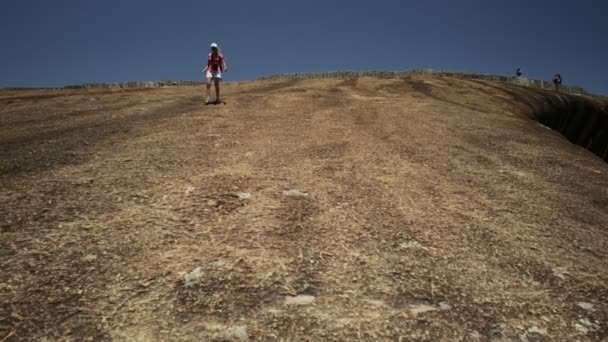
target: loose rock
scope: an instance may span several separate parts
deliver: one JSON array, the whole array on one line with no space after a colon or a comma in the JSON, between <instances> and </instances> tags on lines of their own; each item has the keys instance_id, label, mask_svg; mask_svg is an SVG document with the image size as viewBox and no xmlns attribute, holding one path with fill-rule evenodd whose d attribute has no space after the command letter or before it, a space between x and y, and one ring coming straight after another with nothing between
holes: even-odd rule
<instances>
[{"instance_id":1,"label":"loose rock","mask_svg":"<svg viewBox=\"0 0 608 342\"><path fill-rule=\"evenodd\" d=\"M307 305L311 304L315 301L316 297L309 295L299 295L294 297L290 296L286 297L285 300L285 305Z\"/></svg>"},{"instance_id":2,"label":"loose rock","mask_svg":"<svg viewBox=\"0 0 608 342\"><path fill-rule=\"evenodd\" d=\"M567 275L569 275L569 274L568 270L564 267L556 267L552 269L555 276L563 280L565 280Z\"/></svg>"},{"instance_id":3,"label":"loose rock","mask_svg":"<svg viewBox=\"0 0 608 342\"><path fill-rule=\"evenodd\" d=\"M224 338L229 341L239 341L243 342L245 341L249 341L249 337L247 331L246 326L233 326L225 331L224 334Z\"/></svg>"},{"instance_id":4,"label":"loose rock","mask_svg":"<svg viewBox=\"0 0 608 342\"><path fill-rule=\"evenodd\" d=\"M427 304L416 304L418 305L413 305L409 307L410 312L414 315L417 315L423 313L432 311L436 311L439 310L435 307Z\"/></svg>"},{"instance_id":5,"label":"loose rock","mask_svg":"<svg viewBox=\"0 0 608 342\"><path fill-rule=\"evenodd\" d=\"M283 195L285 196L292 197L309 197L309 194L305 192L295 189L291 189L293 190L289 190L283 191Z\"/></svg>"},{"instance_id":6,"label":"loose rock","mask_svg":"<svg viewBox=\"0 0 608 342\"><path fill-rule=\"evenodd\" d=\"M589 320L585 318L581 318L576 324L575 322L575 327L578 332L582 335L585 335L591 332L596 332L600 330L600 325Z\"/></svg>"},{"instance_id":7,"label":"loose rock","mask_svg":"<svg viewBox=\"0 0 608 342\"><path fill-rule=\"evenodd\" d=\"M210 267L211 266L215 268L220 269L225 267L226 263L223 259L220 259L216 261L210 263Z\"/></svg>"},{"instance_id":8,"label":"loose rock","mask_svg":"<svg viewBox=\"0 0 608 342\"><path fill-rule=\"evenodd\" d=\"M191 194L195 189L193 186L189 185L188 185L185 190L185 195L187 196Z\"/></svg>"},{"instance_id":9,"label":"loose rock","mask_svg":"<svg viewBox=\"0 0 608 342\"><path fill-rule=\"evenodd\" d=\"M238 198L242 200L249 199L253 196L250 193L240 192L235 193L235 194Z\"/></svg>"},{"instance_id":10,"label":"loose rock","mask_svg":"<svg viewBox=\"0 0 608 342\"><path fill-rule=\"evenodd\" d=\"M85 255L84 260L89 262L93 261L97 259L97 255L93 254L90 254L86 256Z\"/></svg>"},{"instance_id":11,"label":"loose rock","mask_svg":"<svg viewBox=\"0 0 608 342\"><path fill-rule=\"evenodd\" d=\"M452 306L445 302L441 302L440 304L439 302L439 309L442 311L446 311L451 310Z\"/></svg>"},{"instance_id":12,"label":"loose rock","mask_svg":"<svg viewBox=\"0 0 608 342\"><path fill-rule=\"evenodd\" d=\"M190 272L184 276L184 283L186 287L190 287L196 285L204 275L201 267L197 267Z\"/></svg>"},{"instance_id":13,"label":"loose rock","mask_svg":"<svg viewBox=\"0 0 608 342\"><path fill-rule=\"evenodd\" d=\"M547 330L543 328L540 328L536 326L533 326L527 329L527 334L538 335L547 335Z\"/></svg>"},{"instance_id":14,"label":"loose rock","mask_svg":"<svg viewBox=\"0 0 608 342\"><path fill-rule=\"evenodd\" d=\"M577 306L585 310L590 311L595 311L594 306L594 304L585 302L579 302L578 301Z\"/></svg>"},{"instance_id":15,"label":"loose rock","mask_svg":"<svg viewBox=\"0 0 608 342\"><path fill-rule=\"evenodd\" d=\"M409 240L411 241L406 241L401 243L399 246L402 249L421 250L428 251L428 248L424 246L417 241L413 240Z\"/></svg>"}]
</instances>

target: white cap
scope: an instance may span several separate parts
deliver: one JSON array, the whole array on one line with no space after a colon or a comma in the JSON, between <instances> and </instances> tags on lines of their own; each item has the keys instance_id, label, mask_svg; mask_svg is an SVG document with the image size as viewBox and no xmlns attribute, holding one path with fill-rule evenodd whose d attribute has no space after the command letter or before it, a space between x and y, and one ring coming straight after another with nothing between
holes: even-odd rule
<instances>
[{"instance_id":1,"label":"white cap","mask_svg":"<svg viewBox=\"0 0 608 342\"><path fill-rule=\"evenodd\" d=\"M212 43L210 47L213 48L218 48L218 44L214 42L215 43Z\"/></svg>"}]
</instances>

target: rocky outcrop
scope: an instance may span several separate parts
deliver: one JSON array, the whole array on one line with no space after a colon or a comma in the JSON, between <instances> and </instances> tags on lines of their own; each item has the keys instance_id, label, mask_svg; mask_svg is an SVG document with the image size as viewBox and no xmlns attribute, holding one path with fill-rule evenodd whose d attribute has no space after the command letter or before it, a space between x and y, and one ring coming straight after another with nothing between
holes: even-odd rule
<instances>
[{"instance_id":1,"label":"rocky outcrop","mask_svg":"<svg viewBox=\"0 0 608 342\"><path fill-rule=\"evenodd\" d=\"M572 142L582 146L593 152L604 160L608 162L608 107L606 102L587 97L568 95L562 95L549 98L541 109L533 114L534 117L538 122L559 132Z\"/></svg>"}]
</instances>

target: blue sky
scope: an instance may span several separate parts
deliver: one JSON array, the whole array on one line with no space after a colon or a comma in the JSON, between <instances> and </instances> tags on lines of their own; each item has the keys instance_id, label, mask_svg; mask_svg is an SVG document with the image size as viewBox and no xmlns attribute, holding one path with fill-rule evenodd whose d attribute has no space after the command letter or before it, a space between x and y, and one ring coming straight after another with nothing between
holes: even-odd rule
<instances>
[{"instance_id":1,"label":"blue sky","mask_svg":"<svg viewBox=\"0 0 608 342\"><path fill-rule=\"evenodd\" d=\"M211 41L220 42L230 67L226 80L244 80L275 73L292 72L347 70L399 70L423 68L502 74L512 74L519 65L528 77L548 79L556 72L561 72L566 83L580 85L596 93L608 94L608 0L567 0L428 0L410 1L385 0L351 1L223 0L210 1L194 0L89 0L2 0L0 7L0 86L54 86L92 82L170 79L199 79Z\"/></svg>"}]
</instances>

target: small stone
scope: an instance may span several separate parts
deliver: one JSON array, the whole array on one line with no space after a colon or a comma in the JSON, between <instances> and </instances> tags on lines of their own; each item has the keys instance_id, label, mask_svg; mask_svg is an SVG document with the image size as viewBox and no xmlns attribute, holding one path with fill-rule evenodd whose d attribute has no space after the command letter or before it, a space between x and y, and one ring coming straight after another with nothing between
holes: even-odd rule
<instances>
[{"instance_id":1,"label":"small stone","mask_svg":"<svg viewBox=\"0 0 608 342\"><path fill-rule=\"evenodd\" d=\"M293 190L289 190L283 191L283 195L285 196L292 197L309 197L309 194L305 192L295 189L291 189Z\"/></svg>"},{"instance_id":2,"label":"small stone","mask_svg":"<svg viewBox=\"0 0 608 342\"><path fill-rule=\"evenodd\" d=\"M249 193L242 192L237 192L235 195L242 200L249 199L253 196Z\"/></svg>"},{"instance_id":3,"label":"small stone","mask_svg":"<svg viewBox=\"0 0 608 342\"><path fill-rule=\"evenodd\" d=\"M254 156L254 152L248 152L244 155L249 158L250 157Z\"/></svg>"},{"instance_id":4,"label":"small stone","mask_svg":"<svg viewBox=\"0 0 608 342\"><path fill-rule=\"evenodd\" d=\"M211 266L215 268L225 268L223 267L227 264L226 263L223 259L220 259L216 261L210 263L210 267Z\"/></svg>"},{"instance_id":5,"label":"small stone","mask_svg":"<svg viewBox=\"0 0 608 342\"><path fill-rule=\"evenodd\" d=\"M293 296L287 296L285 299L285 305L308 305L313 303L316 299L316 297L309 295L298 295L298 296L291 297Z\"/></svg>"},{"instance_id":6,"label":"small stone","mask_svg":"<svg viewBox=\"0 0 608 342\"><path fill-rule=\"evenodd\" d=\"M578 301L577 306L585 310L590 311L595 311L594 306L594 304L586 302L579 302Z\"/></svg>"},{"instance_id":7,"label":"small stone","mask_svg":"<svg viewBox=\"0 0 608 342\"><path fill-rule=\"evenodd\" d=\"M418 305L413 305L409 307L410 312L414 315L418 315L419 314L429 312L438 310L437 309L437 308L433 306L425 304L416 304Z\"/></svg>"},{"instance_id":8,"label":"small stone","mask_svg":"<svg viewBox=\"0 0 608 342\"><path fill-rule=\"evenodd\" d=\"M97 259L97 255L93 254L90 254L84 257L85 262L86 261L89 262L93 261Z\"/></svg>"},{"instance_id":9,"label":"small stone","mask_svg":"<svg viewBox=\"0 0 608 342\"><path fill-rule=\"evenodd\" d=\"M578 333L582 335L586 335L589 331L587 327L576 322L575 327Z\"/></svg>"},{"instance_id":10,"label":"small stone","mask_svg":"<svg viewBox=\"0 0 608 342\"><path fill-rule=\"evenodd\" d=\"M197 267L190 272L185 275L184 278L184 283L186 287L190 287L196 285L204 275L201 267Z\"/></svg>"},{"instance_id":11,"label":"small stone","mask_svg":"<svg viewBox=\"0 0 608 342\"><path fill-rule=\"evenodd\" d=\"M527 329L527 331L528 334L534 334L543 335L547 335L547 330L543 328L540 328L536 326L533 326Z\"/></svg>"},{"instance_id":12,"label":"small stone","mask_svg":"<svg viewBox=\"0 0 608 342\"><path fill-rule=\"evenodd\" d=\"M581 318L576 324L575 322L575 327L578 332L583 335L585 335L589 333L590 332L596 332L600 330L600 325L596 323L594 323L585 318Z\"/></svg>"},{"instance_id":13,"label":"small stone","mask_svg":"<svg viewBox=\"0 0 608 342\"><path fill-rule=\"evenodd\" d=\"M411 241L406 241L401 243L399 246L401 249L405 249L420 250L428 251L428 248L419 243L420 242L413 240L409 240Z\"/></svg>"},{"instance_id":14,"label":"small stone","mask_svg":"<svg viewBox=\"0 0 608 342\"><path fill-rule=\"evenodd\" d=\"M555 276L563 280L565 280L567 275L569 275L567 268L563 267L556 267L552 269Z\"/></svg>"},{"instance_id":15,"label":"small stone","mask_svg":"<svg viewBox=\"0 0 608 342\"><path fill-rule=\"evenodd\" d=\"M368 299L364 301L367 302L367 303L377 307L381 307L385 305L385 303L383 301L379 300Z\"/></svg>"},{"instance_id":16,"label":"small stone","mask_svg":"<svg viewBox=\"0 0 608 342\"><path fill-rule=\"evenodd\" d=\"M195 189L193 186L189 185L186 187L185 194L186 196L190 195Z\"/></svg>"},{"instance_id":17,"label":"small stone","mask_svg":"<svg viewBox=\"0 0 608 342\"><path fill-rule=\"evenodd\" d=\"M245 341L249 341L249 337L247 331L246 326L233 326L225 331L224 334L224 338L229 341L239 341L243 342Z\"/></svg>"},{"instance_id":18,"label":"small stone","mask_svg":"<svg viewBox=\"0 0 608 342\"><path fill-rule=\"evenodd\" d=\"M207 201L207 205L210 206L217 206L218 204L219 203L215 200L210 199L210 200Z\"/></svg>"},{"instance_id":19,"label":"small stone","mask_svg":"<svg viewBox=\"0 0 608 342\"><path fill-rule=\"evenodd\" d=\"M476 339L474 340L481 339L483 337L478 331L474 331L470 333L471 338Z\"/></svg>"},{"instance_id":20,"label":"small stone","mask_svg":"<svg viewBox=\"0 0 608 342\"><path fill-rule=\"evenodd\" d=\"M439 309L442 311L446 311L451 310L452 306L445 302L441 302L440 304L439 302Z\"/></svg>"}]
</instances>

